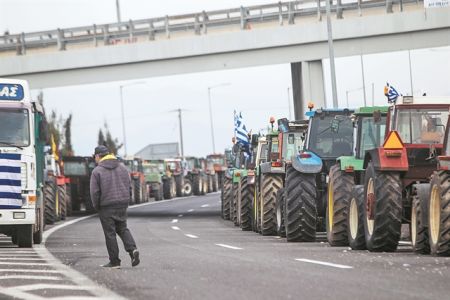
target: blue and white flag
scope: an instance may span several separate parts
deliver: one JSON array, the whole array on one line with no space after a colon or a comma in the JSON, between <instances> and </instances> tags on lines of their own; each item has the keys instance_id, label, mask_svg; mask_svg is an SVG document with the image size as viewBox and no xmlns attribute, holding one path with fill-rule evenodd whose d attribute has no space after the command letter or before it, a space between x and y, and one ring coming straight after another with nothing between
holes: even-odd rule
<instances>
[{"instance_id":1,"label":"blue and white flag","mask_svg":"<svg viewBox=\"0 0 450 300\"><path fill-rule=\"evenodd\" d=\"M249 144L249 141L248 132L245 125L244 126L242 115L241 113L237 114L235 112L235 131L236 139L238 144L242 144L244 145Z\"/></svg>"},{"instance_id":2,"label":"blue and white flag","mask_svg":"<svg viewBox=\"0 0 450 300\"><path fill-rule=\"evenodd\" d=\"M387 84L384 89L384 93L387 98L388 98L388 103L395 103L397 99L400 95L397 91L393 86L389 85L389 83L385 83Z\"/></svg>"},{"instance_id":3,"label":"blue and white flag","mask_svg":"<svg viewBox=\"0 0 450 300\"><path fill-rule=\"evenodd\" d=\"M21 154L12 154L0 153L0 209L13 208L18 208L22 207L21 170Z\"/></svg>"}]
</instances>

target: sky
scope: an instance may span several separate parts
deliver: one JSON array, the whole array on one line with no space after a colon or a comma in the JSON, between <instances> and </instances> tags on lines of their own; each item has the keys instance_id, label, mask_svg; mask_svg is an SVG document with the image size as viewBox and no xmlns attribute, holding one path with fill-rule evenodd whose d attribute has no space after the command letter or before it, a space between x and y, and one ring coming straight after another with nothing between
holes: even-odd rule
<instances>
[{"instance_id":1,"label":"sky","mask_svg":"<svg viewBox=\"0 0 450 300\"><path fill-rule=\"evenodd\" d=\"M205 156L213 151L207 92L209 86L222 85L211 90L212 110L216 152L223 152L223 148L230 147L233 134L233 110L242 112L246 127L256 132L267 127L270 116L287 117L293 108L291 89L292 84L289 64L283 64L232 70L187 74L120 82L110 82L98 84L44 89L44 104L47 111L55 110L64 117L73 113L72 140L76 155L91 155L96 144L98 131L106 121L113 136L123 141L119 89L119 85L127 85L123 89L125 124L128 154L136 153L150 143L179 142L178 117L173 110L182 108L183 130L185 155ZM450 46L445 48L413 50L363 56L363 61L367 103L386 104L383 89L386 82L390 82L402 94L411 94L410 74L412 75L413 95L419 95L450 96ZM116 22L116 0L0 0L0 32L7 30L11 33L38 31L77 26ZM273 3L275 0L198 0L194 1L182 0L148 1L142 0L120 0L121 20L140 19L243 6ZM347 106L354 107L363 105L361 57L336 58L336 70L339 105ZM323 61L327 103L331 104L331 87L328 59ZM33 90L31 94L36 95L39 91ZM409 62L409 54L411 58L411 69Z\"/></svg>"}]
</instances>

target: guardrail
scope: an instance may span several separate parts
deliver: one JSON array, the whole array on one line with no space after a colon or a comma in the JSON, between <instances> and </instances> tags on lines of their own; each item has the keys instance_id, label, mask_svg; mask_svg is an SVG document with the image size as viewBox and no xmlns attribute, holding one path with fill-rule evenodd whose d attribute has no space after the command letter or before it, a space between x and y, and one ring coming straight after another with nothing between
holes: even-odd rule
<instances>
[{"instance_id":1,"label":"guardrail","mask_svg":"<svg viewBox=\"0 0 450 300\"><path fill-rule=\"evenodd\" d=\"M66 46L92 42L92 46L97 47L101 43L105 45L112 45L120 43L135 43L140 38L151 41L160 35L170 38L172 34L179 32L191 32L197 35L206 34L210 29L233 25L238 25L242 31L250 29L252 24L278 21L279 25L294 24L296 19L307 16L316 16L320 21L325 13L326 2L322 0L303 0L237 8L172 16L168 16L117 23L113 23L69 28L27 33L13 34L5 33L0 39L0 52L15 51L17 55L26 55L27 49L54 47L60 51L68 50ZM331 0L331 12L338 18L342 18L345 11L355 10L362 16L362 10L378 7L386 7L386 13L392 13L394 5L398 5L400 11L403 11L403 5L407 3L420 3L424 0L370 0L366 1L360 0Z\"/></svg>"}]
</instances>

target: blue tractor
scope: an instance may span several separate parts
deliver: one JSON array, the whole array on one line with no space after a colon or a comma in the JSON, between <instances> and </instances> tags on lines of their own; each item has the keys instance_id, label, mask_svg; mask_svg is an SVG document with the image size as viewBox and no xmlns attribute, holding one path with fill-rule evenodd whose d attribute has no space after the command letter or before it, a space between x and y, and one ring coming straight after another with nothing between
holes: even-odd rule
<instances>
[{"instance_id":1,"label":"blue tractor","mask_svg":"<svg viewBox=\"0 0 450 300\"><path fill-rule=\"evenodd\" d=\"M335 164L338 157L352 154L353 142L353 123L351 117L352 111L345 109L319 109L315 110L311 109L305 114L309 119L309 125L305 143L302 150L292 159L292 164L287 167L285 181L284 223L287 241L292 242L311 242L315 241L317 231L325 231L327 204L327 197L328 175L331 167Z\"/></svg>"}]
</instances>

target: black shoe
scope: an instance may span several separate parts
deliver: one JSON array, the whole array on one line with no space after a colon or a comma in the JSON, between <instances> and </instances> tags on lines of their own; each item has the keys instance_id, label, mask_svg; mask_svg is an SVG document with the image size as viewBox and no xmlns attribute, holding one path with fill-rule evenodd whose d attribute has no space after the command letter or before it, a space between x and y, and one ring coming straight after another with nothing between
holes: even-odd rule
<instances>
[{"instance_id":1,"label":"black shoe","mask_svg":"<svg viewBox=\"0 0 450 300\"><path fill-rule=\"evenodd\" d=\"M137 266L140 262L139 255L139 251L136 249L131 252L130 253L131 260L132 264L132 268L133 267Z\"/></svg>"},{"instance_id":2,"label":"black shoe","mask_svg":"<svg viewBox=\"0 0 450 300\"><path fill-rule=\"evenodd\" d=\"M102 265L101 266L101 267L115 269L119 269L121 268L120 263L113 263L109 262L109 263Z\"/></svg>"}]
</instances>

